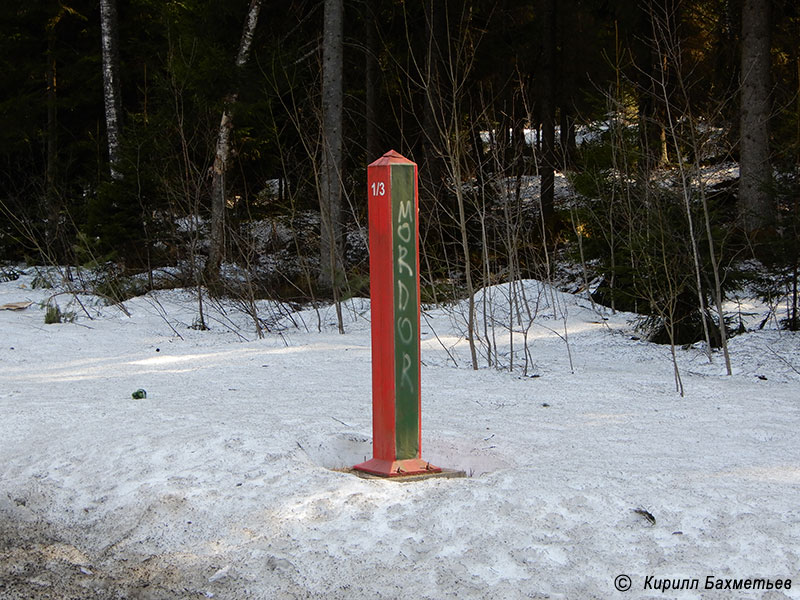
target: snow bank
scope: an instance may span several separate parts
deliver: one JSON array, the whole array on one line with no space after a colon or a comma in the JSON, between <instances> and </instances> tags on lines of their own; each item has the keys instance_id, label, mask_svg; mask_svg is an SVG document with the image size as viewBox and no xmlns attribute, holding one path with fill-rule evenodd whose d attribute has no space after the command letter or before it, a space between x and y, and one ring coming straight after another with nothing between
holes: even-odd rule
<instances>
[{"instance_id":1,"label":"snow bank","mask_svg":"<svg viewBox=\"0 0 800 600\"><path fill-rule=\"evenodd\" d=\"M594 312L586 301L529 281L524 284L529 303L521 320L510 322L509 286L490 288L477 297L482 329L485 317L497 326L498 354L507 366L512 343L519 353L527 326L528 377L490 368L468 370L462 306L427 310L423 324L423 456L434 464L466 470L468 477L407 483L362 479L338 470L371 456L369 304L358 298L346 305L347 335L337 335L332 308L285 314L285 307L262 304L260 310L274 311L273 332L259 340L250 317L229 304L207 304L210 332L190 329L198 308L191 292L162 292L125 303L130 316L91 297L82 298L92 319L77 309L75 322L45 325L42 303L53 291L30 288L30 274L0 285L0 302L33 301L28 310L0 312L0 597L7 598L577 598L799 598L800 387L798 335L773 330L752 332L731 341L735 375L726 378L719 358L709 366L698 349L681 350L679 359L687 394L676 395L668 349L636 340L626 315ZM707 577L792 579L794 587L758 595L701 589ZM645 587L648 578L698 578L700 589L665 594ZM632 590L624 596L613 587L619 574L631 576ZM146 388L147 399L132 400L132 391Z\"/></svg>"}]
</instances>

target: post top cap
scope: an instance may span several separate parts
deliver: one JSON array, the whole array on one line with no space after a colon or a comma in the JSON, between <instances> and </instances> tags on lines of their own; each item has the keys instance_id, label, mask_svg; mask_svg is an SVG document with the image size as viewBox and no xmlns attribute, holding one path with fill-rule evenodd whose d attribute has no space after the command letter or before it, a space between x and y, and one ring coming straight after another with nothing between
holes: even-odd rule
<instances>
[{"instance_id":1,"label":"post top cap","mask_svg":"<svg viewBox=\"0 0 800 600\"><path fill-rule=\"evenodd\" d=\"M416 164L393 150L390 150L381 157L369 165L369 167L376 166L385 166L395 164Z\"/></svg>"}]
</instances>

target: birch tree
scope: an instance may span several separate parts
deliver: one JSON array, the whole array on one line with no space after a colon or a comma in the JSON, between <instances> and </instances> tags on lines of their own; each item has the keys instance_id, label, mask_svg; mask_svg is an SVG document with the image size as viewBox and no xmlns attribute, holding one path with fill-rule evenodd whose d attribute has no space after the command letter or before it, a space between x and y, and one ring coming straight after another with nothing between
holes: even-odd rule
<instances>
[{"instance_id":1,"label":"birch tree","mask_svg":"<svg viewBox=\"0 0 800 600\"><path fill-rule=\"evenodd\" d=\"M118 23L116 0L100 0L101 31L102 43L102 58L105 113L110 173L113 180L120 180L122 176L119 170L120 153L121 101L120 95L119 62L119 46Z\"/></svg>"},{"instance_id":2,"label":"birch tree","mask_svg":"<svg viewBox=\"0 0 800 600\"><path fill-rule=\"evenodd\" d=\"M225 180L231 149L231 135L233 128L233 113L238 97L238 90L236 86L224 97L223 109L217 136L214 161L212 168L211 215L210 247L209 256L205 271L207 281L213 284L219 282L219 273L225 248L225 211L226 207ZM251 0L245 22L235 63L235 71L239 74L248 61L261 7L262 0Z\"/></svg>"}]
</instances>

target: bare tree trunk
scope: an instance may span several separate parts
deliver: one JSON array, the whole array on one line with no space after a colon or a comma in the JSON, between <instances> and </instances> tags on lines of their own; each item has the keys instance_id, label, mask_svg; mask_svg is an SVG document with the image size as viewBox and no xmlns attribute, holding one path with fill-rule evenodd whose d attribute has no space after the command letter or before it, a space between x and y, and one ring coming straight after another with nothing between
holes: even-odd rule
<instances>
[{"instance_id":1,"label":"bare tree trunk","mask_svg":"<svg viewBox=\"0 0 800 600\"><path fill-rule=\"evenodd\" d=\"M577 149L575 137L574 101L577 88L579 59L577 55L578 49L576 44L569 41L571 35L582 35L580 24L576 25L574 17L577 8L575 0L560 0L558 8L558 32L559 38L562 42L558 67L560 83L558 92L560 119L560 135L559 143L561 151L560 165L564 168L571 167L577 154Z\"/></svg>"},{"instance_id":2,"label":"bare tree trunk","mask_svg":"<svg viewBox=\"0 0 800 600\"><path fill-rule=\"evenodd\" d=\"M48 48L46 78L47 91L46 93L47 103L46 158L45 173L45 212L47 216L46 237L46 248L49 253L54 253L58 236L61 202L57 187L58 169L57 103L57 77L55 55L55 35L51 28L48 32Z\"/></svg>"},{"instance_id":3,"label":"bare tree trunk","mask_svg":"<svg viewBox=\"0 0 800 600\"><path fill-rule=\"evenodd\" d=\"M478 366L475 342L475 289L472 277L471 256L467 228L461 169L462 156L461 151L463 143L460 138L461 134L458 130L458 123L455 122L453 129L457 138L448 153L452 162L452 169L454 184L454 189L457 200L459 229L461 234L461 242L465 263L465 280L468 296L468 339L473 370L477 370ZM454 97L454 105L456 101Z\"/></svg>"},{"instance_id":4,"label":"bare tree trunk","mask_svg":"<svg viewBox=\"0 0 800 600\"><path fill-rule=\"evenodd\" d=\"M378 15L373 12L369 4L365 15L366 25L366 32L365 97L365 117L366 125L365 140L367 163L374 161L381 155L381 150L378 132L377 119L377 97L376 88L378 84L378 42L377 21Z\"/></svg>"},{"instance_id":5,"label":"bare tree trunk","mask_svg":"<svg viewBox=\"0 0 800 600\"><path fill-rule=\"evenodd\" d=\"M540 191L542 216L545 227L544 235L551 233L554 222L554 180L555 162L555 76L556 42L555 38L556 10L555 0L540 0L542 19L541 30L542 52L542 71L540 108L543 141Z\"/></svg>"},{"instance_id":6,"label":"bare tree trunk","mask_svg":"<svg viewBox=\"0 0 800 600\"><path fill-rule=\"evenodd\" d=\"M703 283L701 259L698 246L698 238L695 232L692 191L690 176L685 167L685 162L681 154L681 144L678 138L679 120L688 116L691 128L693 125L691 115L686 113L677 118L673 117L672 111L671 92L669 87L667 66L672 62L676 67L678 84L683 84L680 65L680 49L674 23L678 20L675 13L676 7L657 5L650 4L650 16L653 35L652 41L653 45L652 50L655 60L660 66L657 77L653 78L651 85L663 102L664 118L672 140L682 187L683 196L694 267L699 309L706 345L707 358L712 362L712 352L706 307L705 293ZM666 139L666 131L663 127L664 139Z\"/></svg>"},{"instance_id":7,"label":"bare tree trunk","mask_svg":"<svg viewBox=\"0 0 800 600\"><path fill-rule=\"evenodd\" d=\"M52 55L52 41L48 41L49 52L46 76L47 80L47 128L46 177L47 193L49 197L54 189L57 175L57 92L56 65L55 60Z\"/></svg>"},{"instance_id":8,"label":"bare tree trunk","mask_svg":"<svg viewBox=\"0 0 800 600\"><path fill-rule=\"evenodd\" d=\"M322 140L323 146L320 182L321 235L320 246L321 268L319 283L321 287L336 291L337 277L342 271L341 247L342 241L341 206L342 184L343 68L343 0L325 0L324 14L322 82Z\"/></svg>"},{"instance_id":9,"label":"bare tree trunk","mask_svg":"<svg viewBox=\"0 0 800 600\"><path fill-rule=\"evenodd\" d=\"M457 223L460 234L460 244L463 252L465 279L468 297L467 335L473 369L478 368L475 340L475 290L473 281L464 192L464 167L468 151L467 136L460 121L464 84L473 65L475 40L467 35L472 15L467 7L462 7L457 22L454 15L448 13L448 2L431 2L426 5L426 35L425 60L415 61L420 89L424 97L422 122L424 162L420 172L428 174L430 200L434 210L441 210ZM441 201L447 194L448 187L455 199L455 213ZM456 24L451 31L451 22Z\"/></svg>"},{"instance_id":10,"label":"bare tree trunk","mask_svg":"<svg viewBox=\"0 0 800 600\"><path fill-rule=\"evenodd\" d=\"M212 168L211 215L209 256L205 269L207 278L211 283L219 280L219 272L225 249L225 212L226 208L225 193L225 176L228 166L228 160L230 153L230 136L233 128L232 113L232 105L237 101L237 94L233 93L226 97L218 133L214 161Z\"/></svg>"},{"instance_id":11,"label":"bare tree trunk","mask_svg":"<svg viewBox=\"0 0 800 600\"><path fill-rule=\"evenodd\" d=\"M425 21L426 35L425 62L424 60L425 100L423 110L423 131L427 133L423 136L422 145L424 162L421 171L430 173L428 187L433 198L439 201L444 197L448 169L447 158L443 156L435 135L431 133L437 130L447 118L447 91L446 86L450 85L444 54L450 51L449 44L447 2L431 2L425 8L426 16Z\"/></svg>"},{"instance_id":12,"label":"bare tree trunk","mask_svg":"<svg viewBox=\"0 0 800 600\"><path fill-rule=\"evenodd\" d=\"M238 90L234 90L225 96L216 145L214 162L212 168L211 223L209 256L205 269L206 280L212 284L219 281L219 273L225 249L225 213L226 207L225 188L225 177L228 167L231 143L231 134L233 127L233 112L238 96ZM257 23L262 0L251 0L244 26L235 65L237 72L247 63Z\"/></svg>"},{"instance_id":13,"label":"bare tree trunk","mask_svg":"<svg viewBox=\"0 0 800 600\"><path fill-rule=\"evenodd\" d=\"M120 152L120 130L121 106L119 73L118 22L116 6L116 0L100 0L104 97L109 159L110 174L113 180L120 180L122 176L119 170Z\"/></svg>"},{"instance_id":14,"label":"bare tree trunk","mask_svg":"<svg viewBox=\"0 0 800 600\"><path fill-rule=\"evenodd\" d=\"M740 115L741 130L740 153L739 211L744 232L751 233L774 224L776 217L775 205L770 201L769 188L772 177L769 152L770 74L770 0L744 0L742 14L741 110Z\"/></svg>"},{"instance_id":15,"label":"bare tree trunk","mask_svg":"<svg viewBox=\"0 0 800 600\"><path fill-rule=\"evenodd\" d=\"M639 19L646 19L650 22L640 21L638 27L651 29L652 36L636 37L633 46L638 57L637 81L639 90L638 106L639 136L642 148L643 162L643 176L648 179L654 170L664 167L669 162L666 126L666 103L671 101L670 66L666 57L662 51L664 46L675 43L675 24L679 19L675 0L649 0L639 14Z\"/></svg>"}]
</instances>

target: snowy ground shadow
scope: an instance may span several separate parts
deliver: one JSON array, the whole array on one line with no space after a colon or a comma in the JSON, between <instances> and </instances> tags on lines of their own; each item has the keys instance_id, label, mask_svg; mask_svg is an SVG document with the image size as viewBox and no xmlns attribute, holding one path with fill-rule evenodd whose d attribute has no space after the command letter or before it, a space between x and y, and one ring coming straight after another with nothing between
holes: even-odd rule
<instances>
[{"instance_id":1,"label":"snowy ground shadow","mask_svg":"<svg viewBox=\"0 0 800 600\"><path fill-rule=\"evenodd\" d=\"M372 457L372 437L362 433L350 431L316 436L308 436L298 441L298 445L306 454L311 462L319 466L329 469L344 469L365 461Z\"/></svg>"},{"instance_id":2,"label":"snowy ground shadow","mask_svg":"<svg viewBox=\"0 0 800 600\"><path fill-rule=\"evenodd\" d=\"M422 457L438 467L462 471L469 476L479 476L503 469L515 466L513 461L501 455L496 448L489 446L482 448L464 441L444 438L429 442L423 446ZM373 454L371 436L358 432L351 431L303 438L297 443L312 463L327 469L346 469L372 458Z\"/></svg>"}]
</instances>

